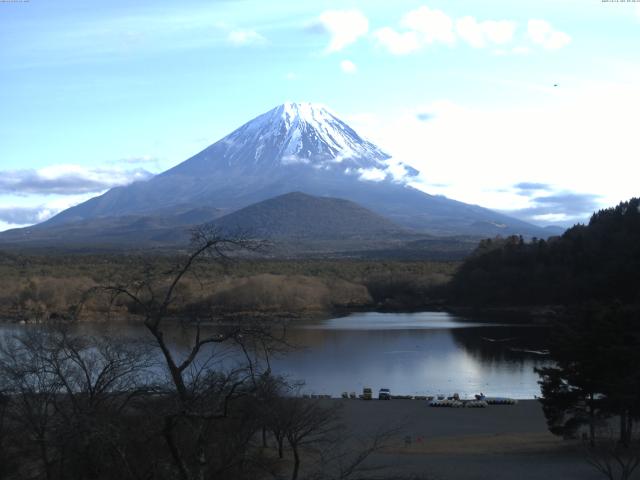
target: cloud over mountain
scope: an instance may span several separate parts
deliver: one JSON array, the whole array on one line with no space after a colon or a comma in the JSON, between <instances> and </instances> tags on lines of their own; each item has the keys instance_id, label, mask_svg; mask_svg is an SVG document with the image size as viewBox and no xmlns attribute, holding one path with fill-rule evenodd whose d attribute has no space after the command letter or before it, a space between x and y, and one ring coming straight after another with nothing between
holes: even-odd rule
<instances>
[{"instance_id":1,"label":"cloud over mountain","mask_svg":"<svg viewBox=\"0 0 640 480\"><path fill-rule=\"evenodd\" d=\"M26 225L38 223L50 217L52 215L47 215L44 208L40 206L36 207L0 207L0 222L3 222L7 224L20 225Z\"/></svg>"},{"instance_id":2,"label":"cloud over mountain","mask_svg":"<svg viewBox=\"0 0 640 480\"><path fill-rule=\"evenodd\" d=\"M595 194L564 191L556 191L550 186L545 184L524 182L519 185L519 194L528 197L528 206L524 208L503 210L505 213L527 221L543 225L558 224L570 226L577 222L585 222L591 214L601 208L601 196Z\"/></svg>"},{"instance_id":3,"label":"cloud over mountain","mask_svg":"<svg viewBox=\"0 0 640 480\"><path fill-rule=\"evenodd\" d=\"M15 194L19 195L40 194L72 195L88 193L96 193L117 186L127 185L136 181L147 180L154 175L143 168L125 169L113 167L89 168L77 165L62 164L36 169L31 169L4 171L0 171L0 194Z\"/></svg>"}]
</instances>

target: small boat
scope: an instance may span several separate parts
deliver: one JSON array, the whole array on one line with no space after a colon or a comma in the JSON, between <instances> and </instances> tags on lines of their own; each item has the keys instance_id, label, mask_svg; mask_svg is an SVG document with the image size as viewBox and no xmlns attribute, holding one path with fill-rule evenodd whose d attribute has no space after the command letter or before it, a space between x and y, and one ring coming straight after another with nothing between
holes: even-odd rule
<instances>
[{"instance_id":1,"label":"small boat","mask_svg":"<svg viewBox=\"0 0 640 480\"><path fill-rule=\"evenodd\" d=\"M439 407L456 408L460 408L464 406L464 404L462 401L446 399L434 399L429 402L429 407Z\"/></svg>"},{"instance_id":2,"label":"small boat","mask_svg":"<svg viewBox=\"0 0 640 480\"><path fill-rule=\"evenodd\" d=\"M535 350L531 349L513 348L509 348L510 351L521 353L526 353L544 356L551 354L549 350Z\"/></svg>"},{"instance_id":3,"label":"small boat","mask_svg":"<svg viewBox=\"0 0 640 480\"><path fill-rule=\"evenodd\" d=\"M495 343L506 342L512 341L517 339L519 337L511 337L507 338L497 339L486 337L481 337L481 339L486 341L489 342Z\"/></svg>"},{"instance_id":4,"label":"small boat","mask_svg":"<svg viewBox=\"0 0 640 480\"><path fill-rule=\"evenodd\" d=\"M464 406L467 408L485 408L489 405L486 401L480 400L471 400L464 402Z\"/></svg>"},{"instance_id":5,"label":"small boat","mask_svg":"<svg viewBox=\"0 0 640 480\"><path fill-rule=\"evenodd\" d=\"M489 405L514 405L518 403L519 402L515 399L510 398L506 397L484 397L479 400L486 402Z\"/></svg>"}]
</instances>

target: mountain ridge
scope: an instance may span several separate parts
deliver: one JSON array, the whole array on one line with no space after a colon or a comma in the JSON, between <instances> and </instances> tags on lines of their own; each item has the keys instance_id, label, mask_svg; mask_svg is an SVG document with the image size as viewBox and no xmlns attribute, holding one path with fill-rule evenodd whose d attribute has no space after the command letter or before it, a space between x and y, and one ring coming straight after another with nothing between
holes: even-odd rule
<instances>
[{"instance_id":1,"label":"mountain ridge","mask_svg":"<svg viewBox=\"0 0 640 480\"><path fill-rule=\"evenodd\" d=\"M443 197L431 195L409 186L410 179L418 174L417 170L394 159L372 143L364 139L326 108L312 104L286 103L260 115L180 164L146 181L112 189L102 195L64 211L36 228L45 228L94 219L132 215L160 217L182 205L185 210L203 208L215 209L223 216L258 202L292 192L302 192L311 196L338 198L351 201L403 227L432 235L466 235L489 236L515 234L543 237L548 235L544 229L490 210Z\"/></svg>"}]
</instances>

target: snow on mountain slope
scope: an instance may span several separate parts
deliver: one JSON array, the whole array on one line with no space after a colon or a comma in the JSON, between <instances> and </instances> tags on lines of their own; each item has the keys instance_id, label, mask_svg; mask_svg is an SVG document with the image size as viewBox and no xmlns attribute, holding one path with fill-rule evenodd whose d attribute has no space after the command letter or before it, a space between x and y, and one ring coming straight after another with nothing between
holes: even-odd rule
<instances>
[{"instance_id":1,"label":"snow on mountain slope","mask_svg":"<svg viewBox=\"0 0 640 480\"><path fill-rule=\"evenodd\" d=\"M390 156L375 145L359 136L355 131L324 106L318 104L289 102L279 106L253 119L201 153L198 161L190 160L167 172L169 174L191 172L195 170L205 171L214 164L223 164L229 168L255 172L257 168L271 171L295 165L347 175L366 180L377 180L390 179L401 182L419 172L411 167L392 160Z\"/></svg>"}]
</instances>

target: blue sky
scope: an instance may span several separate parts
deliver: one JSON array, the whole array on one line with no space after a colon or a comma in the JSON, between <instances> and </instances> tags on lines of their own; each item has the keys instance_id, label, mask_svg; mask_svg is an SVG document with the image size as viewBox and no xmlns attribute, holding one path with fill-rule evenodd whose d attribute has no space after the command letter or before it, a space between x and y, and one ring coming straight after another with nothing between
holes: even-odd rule
<instances>
[{"instance_id":1,"label":"blue sky","mask_svg":"<svg viewBox=\"0 0 640 480\"><path fill-rule=\"evenodd\" d=\"M369 139L422 172L415 185L425 191L505 211L540 224L569 223L587 218L593 210L637 195L638 151L637 113L640 109L640 3L616 3L597 0L443 1L259 1L253 0L100 2L31 0L24 3L0 3L0 229L34 223L114 186L145 178L181 162L255 116L287 100L323 103Z\"/></svg>"}]
</instances>

